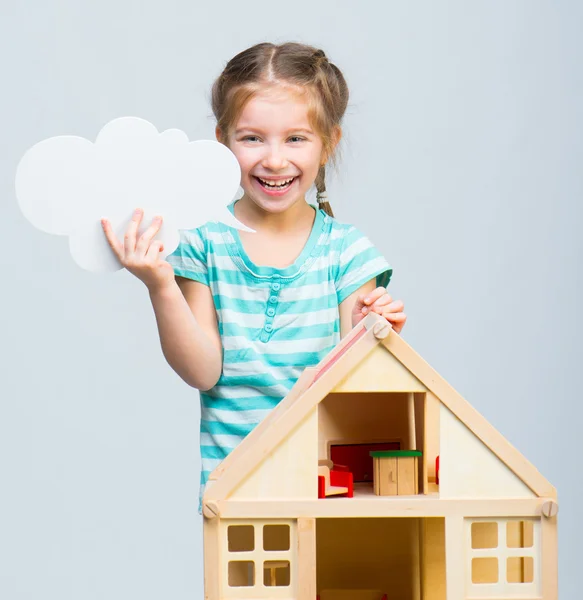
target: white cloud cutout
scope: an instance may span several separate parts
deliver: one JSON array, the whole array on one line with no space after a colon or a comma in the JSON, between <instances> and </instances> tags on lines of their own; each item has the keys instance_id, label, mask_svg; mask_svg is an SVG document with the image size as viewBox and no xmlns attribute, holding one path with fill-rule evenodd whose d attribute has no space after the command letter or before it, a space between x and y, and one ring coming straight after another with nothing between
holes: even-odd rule
<instances>
[{"instance_id":1,"label":"white cloud cutout","mask_svg":"<svg viewBox=\"0 0 583 600\"><path fill-rule=\"evenodd\" d=\"M37 143L26 152L18 165L16 175L16 197L22 213L38 229L52 234L69 236L70 251L76 263L87 271L112 272L123 268L109 247L101 227L100 218L107 217L121 240L135 208L144 208L141 232L149 225L153 216L162 214L164 223L156 238L164 242L164 255L170 254L178 245L178 229L191 229L210 221L218 221L241 230L254 231L235 219L227 208L239 188L241 168L230 150L216 141L204 140L189 142L185 132L172 128L161 133L148 121L135 117L122 117L109 122L100 131L95 142L76 136L58 136Z\"/></svg>"}]
</instances>

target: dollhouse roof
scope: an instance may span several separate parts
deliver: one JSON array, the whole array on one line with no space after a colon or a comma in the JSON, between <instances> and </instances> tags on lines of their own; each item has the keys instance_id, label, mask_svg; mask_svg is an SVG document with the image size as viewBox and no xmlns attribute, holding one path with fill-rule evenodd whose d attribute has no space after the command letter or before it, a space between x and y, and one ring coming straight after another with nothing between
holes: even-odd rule
<instances>
[{"instance_id":1,"label":"dollhouse roof","mask_svg":"<svg viewBox=\"0 0 583 600\"><path fill-rule=\"evenodd\" d=\"M213 500L226 499L302 421L313 410L315 406L365 362L374 359L375 351L381 348L387 351L406 369L407 375L413 381L419 382L462 422L486 447L538 497L556 498L556 490L524 456L515 448L466 400L450 385L399 336L385 319L375 314L368 314L316 367L307 367L290 392L279 404L221 463L210 476ZM378 377L391 377L380 368Z\"/></svg>"}]
</instances>

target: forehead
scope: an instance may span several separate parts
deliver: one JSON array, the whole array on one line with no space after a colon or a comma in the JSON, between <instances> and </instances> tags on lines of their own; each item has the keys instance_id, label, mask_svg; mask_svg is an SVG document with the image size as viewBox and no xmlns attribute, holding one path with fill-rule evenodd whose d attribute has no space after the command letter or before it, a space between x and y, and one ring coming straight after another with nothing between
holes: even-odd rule
<instances>
[{"instance_id":1,"label":"forehead","mask_svg":"<svg viewBox=\"0 0 583 600\"><path fill-rule=\"evenodd\" d=\"M243 109L236 125L236 129L257 129L275 131L286 131L292 129L303 129L312 130L309 116L309 103L307 95L284 88L276 88L256 94L247 102Z\"/></svg>"}]
</instances>

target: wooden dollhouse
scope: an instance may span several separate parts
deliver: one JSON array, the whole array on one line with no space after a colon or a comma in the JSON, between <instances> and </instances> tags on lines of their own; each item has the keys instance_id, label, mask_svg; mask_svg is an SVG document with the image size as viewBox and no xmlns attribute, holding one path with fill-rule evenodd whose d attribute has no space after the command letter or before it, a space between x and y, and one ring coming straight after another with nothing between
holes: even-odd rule
<instances>
[{"instance_id":1,"label":"wooden dollhouse","mask_svg":"<svg viewBox=\"0 0 583 600\"><path fill-rule=\"evenodd\" d=\"M557 495L552 485L498 432L396 333L384 318L371 313L317 366L306 369L289 394L212 473L204 498L205 600L558 600L557 563Z\"/></svg>"}]
</instances>

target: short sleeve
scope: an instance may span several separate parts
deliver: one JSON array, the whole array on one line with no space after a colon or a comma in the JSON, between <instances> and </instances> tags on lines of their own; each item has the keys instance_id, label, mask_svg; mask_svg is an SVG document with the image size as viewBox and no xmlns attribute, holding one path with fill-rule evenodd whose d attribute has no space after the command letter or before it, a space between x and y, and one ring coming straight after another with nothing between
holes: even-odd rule
<instances>
[{"instance_id":1,"label":"short sleeve","mask_svg":"<svg viewBox=\"0 0 583 600\"><path fill-rule=\"evenodd\" d=\"M385 287L389 284L392 274L392 268L369 239L356 228L351 227L346 232L342 240L339 254L336 281L336 287L339 305L347 297L371 279L376 278L376 287Z\"/></svg>"},{"instance_id":2,"label":"short sleeve","mask_svg":"<svg viewBox=\"0 0 583 600\"><path fill-rule=\"evenodd\" d=\"M206 245L201 228L190 230L180 230L180 241L178 246L175 251L168 256L166 260L172 265L175 275L197 281L209 286L208 265Z\"/></svg>"}]
</instances>

